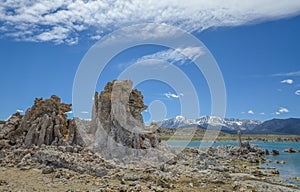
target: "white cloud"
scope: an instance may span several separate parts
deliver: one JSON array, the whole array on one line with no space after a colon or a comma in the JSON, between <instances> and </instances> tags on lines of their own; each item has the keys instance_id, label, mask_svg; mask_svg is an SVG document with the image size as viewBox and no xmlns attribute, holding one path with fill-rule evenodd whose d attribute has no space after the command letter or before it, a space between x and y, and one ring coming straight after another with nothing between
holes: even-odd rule
<instances>
[{"instance_id":1,"label":"white cloud","mask_svg":"<svg viewBox=\"0 0 300 192\"><path fill-rule=\"evenodd\" d=\"M263 112L261 112L260 115L265 115L265 113Z\"/></svg>"},{"instance_id":2,"label":"white cloud","mask_svg":"<svg viewBox=\"0 0 300 192\"><path fill-rule=\"evenodd\" d=\"M89 37L91 38L89 39L95 40L99 40L103 37L100 35L93 35Z\"/></svg>"},{"instance_id":3,"label":"white cloud","mask_svg":"<svg viewBox=\"0 0 300 192\"><path fill-rule=\"evenodd\" d=\"M293 84L293 80L291 79L284 79L286 80L282 80L281 83Z\"/></svg>"},{"instance_id":4,"label":"white cloud","mask_svg":"<svg viewBox=\"0 0 300 192\"><path fill-rule=\"evenodd\" d=\"M293 71L295 72L281 73L271 75L273 76L283 76L284 78L284 76L288 77L295 76L300 76L300 71Z\"/></svg>"},{"instance_id":5,"label":"white cloud","mask_svg":"<svg viewBox=\"0 0 300 192\"><path fill-rule=\"evenodd\" d=\"M253 115L254 113L254 111L252 110L248 110L248 114L249 114Z\"/></svg>"},{"instance_id":6,"label":"white cloud","mask_svg":"<svg viewBox=\"0 0 300 192\"><path fill-rule=\"evenodd\" d=\"M37 40L46 41L53 41L58 43L62 43L61 42L62 39L66 39L68 35L69 31L69 30L63 27L53 27L51 30L47 31L44 32L38 35L37 36Z\"/></svg>"},{"instance_id":7,"label":"white cloud","mask_svg":"<svg viewBox=\"0 0 300 192\"><path fill-rule=\"evenodd\" d=\"M86 37L93 39L98 39L106 33L124 26L142 23L164 23L180 27L190 32L198 32L208 28L224 26L236 26L283 18L299 14L300 10L300 5L299 0L246 0L242 1L238 0L219 0L209 1L205 0L191 1L165 0L142 1L138 0L127 1L121 0L96 0L92 1L84 0L59 0L45 1L41 0L33 1L9 0L11 1L0 1L0 21L3 26L0 29L0 33L18 40L37 41L51 41L57 43L65 43L72 44L76 43L79 36L83 38Z\"/></svg>"},{"instance_id":8,"label":"white cloud","mask_svg":"<svg viewBox=\"0 0 300 192\"><path fill-rule=\"evenodd\" d=\"M17 109L16 112L22 113L25 112L21 109Z\"/></svg>"},{"instance_id":9,"label":"white cloud","mask_svg":"<svg viewBox=\"0 0 300 192\"><path fill-rule=\"evenodd\" d=\"M70 111L65 113L69 114L72 114L74 112L72 111Z\"/></svg>"},{"instance_id":10,"label":"white cloud","mask_svg":"<svg viewBox=\"0 0 300 192\"><path fill-rule=\"evenodd\" d=\"M84 111L79 112L82 114L88 114L90 112Z\"/></svg>"},{"instance_id":11,"label":"white cloud","mask_svg":"<svg viewBox=\"0 0 300 192\"><path fill-rule=\"evenodd\" d=\"M174 98L178 99L180 97L185 95L182 93L178 94L178 95L170 93L164 93L164 97L165 96L168 98Z\"/></svg>"},{"instance_id":12,"label":"white cloud","mask_svg":"<svg viewBox=\"0 0 300 192\"><path fill-rule=\"evenodd\" d=\"M300 90L296 90L298 91L295 91L295 94L300 96Z\"/></svg>"},{"instance_id":13,"label":"white cloud","mask_svg":"<svg viewBox=\"0 0 300 192\"><path fill-rule=\"evenodd\" d=\"M183 48L178 48L174 50L173 49L169 49L162 51L157 52L153 54L147 55L144 56L137 60L136 63L154 59L155 60L163 60L171 63L184 64L190 59L192 61L196 60L199 56L204 55L205 53L204 49L201 47L185 47ZM157 64L157 62L147 62L142 64L152 64Z\"/></svg>"},{"instance_id":14,"label":"white cloud","mask_svg":"<svg viewBox=\"0 0 300 192\"><path fill-rule=\"evenodd\" d=\"M290 111L286 108L282 107L281 106L278 112L281 113L288 113Z\"/></svg>"},{"instance_id":15,"label":"white cloud","mask_svg":"<svg viewBox=\"0 0 300 192\"><path fill-rule=\"evenodd\" d=\"M288 113L289 111L287 108L281 107L278 109L279 110L274 113L277 115L279 115L283 113Z\"/></svg>"}]
</instances>

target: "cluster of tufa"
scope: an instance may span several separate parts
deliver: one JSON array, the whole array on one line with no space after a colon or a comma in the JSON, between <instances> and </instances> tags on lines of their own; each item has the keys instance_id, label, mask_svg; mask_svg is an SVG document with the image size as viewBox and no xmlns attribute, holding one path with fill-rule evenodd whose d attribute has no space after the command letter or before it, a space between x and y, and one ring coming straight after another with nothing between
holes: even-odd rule
<instances>
[{"instance_id":1,"label":"cluster of tufa","mask_svg":"<svg viewBox=\"0 0 300 192\"><path fill-rule=\"evenodd\" d=\"M41 146L42 144L49 145L82 145L84 144L78 131L74 120L69 120L65 113L71 110L71 105L62 103L60 98L54 95L53 95L48 99L36 98L33 106L26 111L25 115L21 115L18 112L12 115L4 125L0 131L0 139L6 141L11 145L24 145L28 147L32 145Z\"/></svg>"},{"instance_id":2,"label":"cluster of tufa","mask_svg":"<svg viewBox=\"0 0 300 192\"><path fill-rule=\"evenodd\" d=\"M143 101L143 95L136 89L132 90L132 81L126 80L121 81L108 82L103 91L99 95L97 91L95 94L92 116L92 120L88 122L78 118L68 119L66 113L71 111L71 104L62 103L60 98L54 95L48 99L36 98L32 107L28 109L24 115L17 113L13 114L6 123L0 126L0 140L8 145L13 145L29 147L33 145L38 146L45 145L64 146L71 145L88 146L92 143L106 143L109 139L113 139L117 143L124 146L136 149L144 149L156 147L160 141L155 131L158 127L154 125L149 126L145 126L142 117L141 112L147 108ZM82 132L83 128L86 132Z\"/></svg>"}]
</instances>

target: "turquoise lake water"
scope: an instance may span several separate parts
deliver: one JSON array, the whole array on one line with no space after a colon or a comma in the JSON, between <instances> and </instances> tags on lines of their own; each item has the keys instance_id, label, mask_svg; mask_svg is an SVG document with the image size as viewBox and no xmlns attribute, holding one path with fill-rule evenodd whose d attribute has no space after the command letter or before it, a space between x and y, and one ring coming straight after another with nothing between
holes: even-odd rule
<instances>
[{"instance_id":1,"label":"turquoise lake water","mask_svg":"<svg viewBox=\"0 0 300 192\"><path fill-rule=\"evenodd\" d=\"M273 162L269 163L260 164L260 167L274 167L278 169L280 173L280 176L286 179L288 179L296 177L300 177L300 152L296 153L290 153L282 152L285 150L283 149L292 148L299 150L300 150L300 142L250 142L251 145L259 145L257 146L264 149L268 149L271 154L272 149L277 149L280 153L281 154L277 156L269 155L264 158L269 159ZM183 141L166 141L166 143L172 146L179 147L183 147L187 145L189 147L199 147L201 143L201 141L189 141L191 142ZM212 142L212 146L224 146L228 145L237 146L237 142L235 141L217 141L213 143ZM282 161L282 160L286 162L287 163L283 165L281 164L273 164L274 160ZM300 182L290 181L292 183L296 184L300 186Z\"/></svg>"}]
</instances>

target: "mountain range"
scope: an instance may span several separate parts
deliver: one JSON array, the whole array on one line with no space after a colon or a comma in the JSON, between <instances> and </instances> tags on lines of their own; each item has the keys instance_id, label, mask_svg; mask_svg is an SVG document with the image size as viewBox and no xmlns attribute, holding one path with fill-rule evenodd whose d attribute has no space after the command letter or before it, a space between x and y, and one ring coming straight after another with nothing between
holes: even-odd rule
<instances>
[{"instance_id":1,"label":"mountain range","mask_svg":"<svg viewBox=\"0 0 300 192\"><path fill-rule=\"evenodd\" d=\"M255 127L252 131L252 133L262 134L266 133L279 134L295 134L299 135L300 133L300 119L298 118L290 118L288 119L274 119L266 121L259 125Z\"/></svg>"},{"instance_id":2,"label":"mountain range","mask_svg":"<svg viewBox=\"0 0 300 192\"><path fill-rule=\"evenodd\" d=\"M189 119L183 116L176 116L176 117L156 122L160 127L165 128L175 128L192 127L196 127L205 129L209 128L210 129L221 129L221 131L229 133L235 133L239 130L244 133L255 134L300 134L300 119L295 118L285 119L274 119L263 122L256 120L243 120L231 118L224 118L213 116L205 116L195 119Z\"/></svg>"}]
</instances>

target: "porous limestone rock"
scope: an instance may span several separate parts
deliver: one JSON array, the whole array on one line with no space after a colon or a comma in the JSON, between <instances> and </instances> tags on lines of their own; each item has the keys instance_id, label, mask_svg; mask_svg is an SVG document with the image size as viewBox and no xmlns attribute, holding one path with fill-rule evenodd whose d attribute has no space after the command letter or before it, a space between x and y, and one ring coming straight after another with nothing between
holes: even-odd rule
<instances>
[{"instance_id":1,"label":"porous limestone rock","mask_svg":"<svg viewBox=\"0 0 300 192\"><path fill-rule=\"evenodd\" d=\"M136 89L132 90L133 81L127 80L116 81L107 83L103 91L99 95L97 91L95 95L92 116L92 123L94 127L90 131L95 134L100 128L104 130L104 134L102 130L101 137L102 143L112 139L117 143L125 146L137 149L144 149L157 146L159 142L158 136L153 131L153 126L147 127L144 124L141 112L148 107L143 102L143 95ZM102 136L106 134L106 137Z\"/></svg>"},{"instance_id":2,"label":"porous limestone rock","mask_svg":"<svg viewBox=\"0 0 300 192\"><path fill-rule=\"evenodd\" d=\"M10 133L14 133L16 131L20 124L23 116L18 112L14 113L16 114L11 115L11 116L1 128L0 131L0 139L8 139L9 136L10 138Z\"/></svg>"},{"instance_id":3,"label":"porous limestone rock","mask_svg":"<svg viewBox=\"0 0 300 192\"><path fill-rule=\"evenodd\" d=\"M7 139L13 144L25 144L25 146L29 146L33 145L40 146L43 144L48 145L74 145L72 144L84 145L77 128L74 120L68 120L65 113L71 110L71 105L62 103L60 98L54 95L53 95L48 99L36 98L32 107L27 110L24 116L20 115L19 113L15 113L5 124L0 131L0 138Z\"/></svg>"}]
</instances>

